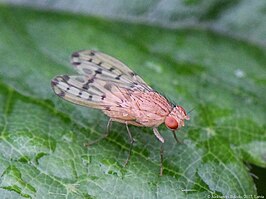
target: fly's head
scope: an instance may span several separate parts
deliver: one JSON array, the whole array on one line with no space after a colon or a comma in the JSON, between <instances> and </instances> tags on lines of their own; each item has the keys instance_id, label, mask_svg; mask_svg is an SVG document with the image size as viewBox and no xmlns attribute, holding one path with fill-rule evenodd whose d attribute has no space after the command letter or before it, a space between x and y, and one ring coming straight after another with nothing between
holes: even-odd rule
<instances>
[{"instance_id":1,"label":"fly's head","mask_svg":"<svg viewBox=\"0 0 266 199\"><path fill-rule=\"evenodd\" d=\"M188 120L190 119L185 110L180 106L175 106L170 113L165 119L165 125L171 130L178 130L176 129L180 128L185 125L184 122L184 120Z\"/></svg>"}]
</instances>

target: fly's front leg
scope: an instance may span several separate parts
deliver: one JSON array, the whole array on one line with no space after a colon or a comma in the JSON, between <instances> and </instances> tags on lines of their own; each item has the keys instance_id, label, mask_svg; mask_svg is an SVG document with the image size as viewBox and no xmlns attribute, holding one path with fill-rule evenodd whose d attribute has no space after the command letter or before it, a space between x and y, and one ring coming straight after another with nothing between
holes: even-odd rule
<instances>
[{"instance_id":1,"label":"fly's front leg","mask_svg":"<svg viewBox=\"0 0 266 199\"><path fill-rule=\"evenodd\" d=\"M163 151L164 153L163 148L163 143L161 143L160 152L160 176L164 175L163 174Z\"/></svg>"},{"instance_id":2,"label":"fly's front leg","mask_svg":"<svg viewBox=\"0 0 266 199\"><path fill-rule=\"evenodd\" d=\"M175 139L177 143L182 143L177 137L175 131L172 131L174 138Z\"/></svg>"},{"instance_id":3,"label":"fly's front leg","mask_svg":"<svg viewBox=\"0 0 266 199\"><path fill-rule=\"evenodd\" d=\"M158 140L162 143L164 143L164 139L159 132L157 128L153 128L153 131Z\"/></svg>"},{"instance_id":4,"label":"fly's front leg","mask_svg":"<svg viewBox=\"0 0 266 199\"><path fill-rule=\"evenodd\" d=\"M86 146L84 147L88 147L99 142L101 140L107 137L109 134L112 123L112 119L110 118L107 124L106 132L99 138L94 141L83 144Z\"/></svg>"},{"instance_id":5,"label":"fly's front leg","mask_svg":"<svg viewBox=\"0 0 266 199\"><path fill-rule=\"evenodd\" d=\"M163 147L164 139L159 132L157 128L153 128L153 131L155 135L161 143L160 152L160 176L164 175L163 174Z\"/></svg>"}]
</instances>

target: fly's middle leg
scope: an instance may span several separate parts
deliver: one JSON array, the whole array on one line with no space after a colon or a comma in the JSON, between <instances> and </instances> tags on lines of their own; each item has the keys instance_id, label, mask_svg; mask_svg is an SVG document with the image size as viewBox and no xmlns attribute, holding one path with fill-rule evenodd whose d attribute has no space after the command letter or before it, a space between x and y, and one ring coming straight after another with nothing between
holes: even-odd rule
<instances>
[{"instance_id":1,"label":"fly's middle leg","mask_svg":"<svg viewBox=\"0 0 266 199\"><path fill-rule=\"evenodd\" d=\"M110 118L107 124L106 131L101 137L91 142L86 143L84 144L86 148L87 147L88 147L97 143L103 139L106 139L104 138L108 137L112 123L112 119Z\"/></svg>"}]
</instances>

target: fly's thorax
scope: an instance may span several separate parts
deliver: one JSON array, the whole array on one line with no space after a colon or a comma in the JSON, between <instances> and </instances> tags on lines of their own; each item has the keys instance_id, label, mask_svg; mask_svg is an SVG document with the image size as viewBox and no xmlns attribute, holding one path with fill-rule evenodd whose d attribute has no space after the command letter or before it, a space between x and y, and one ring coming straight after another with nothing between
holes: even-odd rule
<instances>
[{"instance_id":1,"label":"fly's thorax","mask_svg":"<svg viewBox=\"0 0 266 199\"><path fill-rule=\"evenodd\" d=\"M190 119L183 107L179 106L175 106L170 113L165 119L165 124L169 129L174 130L175 130L185 125L184 122L184 120L188 120Z\"/></svg>"}]
</instances>

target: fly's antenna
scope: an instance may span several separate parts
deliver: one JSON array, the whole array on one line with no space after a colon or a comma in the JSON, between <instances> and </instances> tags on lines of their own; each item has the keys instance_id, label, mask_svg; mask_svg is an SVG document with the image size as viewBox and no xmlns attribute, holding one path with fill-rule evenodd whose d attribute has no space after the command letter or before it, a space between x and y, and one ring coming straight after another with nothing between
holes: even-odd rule
<instances>
[{"instance_id":1,"label":"fly's antenna","mask_svg":"<svg viewBox=\"0 0 266 199\"><path fill-rule=\"evenodd\" d=\"M194 106L193 108L188 111L187 114L189 114L196 109L195 108Z\"/></svg>"}]
</instances>

